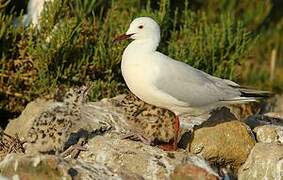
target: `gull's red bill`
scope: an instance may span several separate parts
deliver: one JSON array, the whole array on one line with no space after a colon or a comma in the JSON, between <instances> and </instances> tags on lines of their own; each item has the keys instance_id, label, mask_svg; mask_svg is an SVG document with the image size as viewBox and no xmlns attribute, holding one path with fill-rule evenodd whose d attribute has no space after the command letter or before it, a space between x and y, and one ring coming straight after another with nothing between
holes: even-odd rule
<instances>
[{"instance_id":1,"label":"gull's red bill","mask_svg":"<svg viewBox=\"0 0 283 180\"><path fill-rule=\"evenodd\" d=\"M127 34L129 35L123 34L115 38L113 42L116 43L114 42L119 42L126 39L128 39L134 34Z\"/></svg>"}]
</instances>

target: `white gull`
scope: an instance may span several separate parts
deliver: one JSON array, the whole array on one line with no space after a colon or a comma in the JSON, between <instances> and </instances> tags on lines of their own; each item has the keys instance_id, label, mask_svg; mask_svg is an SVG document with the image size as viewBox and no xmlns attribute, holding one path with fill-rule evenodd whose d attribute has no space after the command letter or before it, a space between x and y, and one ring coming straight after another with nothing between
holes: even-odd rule
<instances>
[{"instance_id":1,"label":"white gull","mask_svg":"<svg viewBox=\"0 0 283 180\"><path fill-rule=\"evenodd\" d=\"M186 113L193 114L200 114L208 112L217 107L238 103L244 103L257 100L255 97L259 97L269 92L251 90L240 87L238 84L232 81L212 76L206 73L194 68L189 65L171 58L161 53L156 50L160 41L160 27L151 17L139 17L132 21L129 28L125 34L115 39L119 41L128 38L134 39L123 52L121 68L123 76L127 85L131 91L133 93L142 100L150 104L173 111L177 115Z\"/></svg>"}]
</instances>

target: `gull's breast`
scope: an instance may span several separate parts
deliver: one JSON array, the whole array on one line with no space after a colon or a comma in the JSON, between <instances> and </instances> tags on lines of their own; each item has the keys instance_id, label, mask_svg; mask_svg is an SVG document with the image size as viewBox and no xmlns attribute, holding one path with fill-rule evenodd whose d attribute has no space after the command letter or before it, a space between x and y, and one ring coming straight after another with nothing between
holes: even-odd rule
<instances>
[{"instance_id":1,"label":"gull's breast","mask_svg":"<svg viewBox=\"0 0 283 180\"><path fill-rule=\"evenodd\" d=\"M153 104L155 100L153 89L154 89L153 82L154 84L155 79L159 72L158 73L158 68L155 67L149 62L145 59L142 63L142 61L132 60L124 60L124 58L121 65L122 73L123 77L128 87L131 91L133 93L141 99L148 103Z\"/></svg>"},{"instance_id":2,"label":"gull's breast","mask_svg":"<svg viewBox=\"0 0 283 180\"><path fill-rule=\"evenodd\" d=\"M160 75L160 70L161 72L160 66L158 66L156 61L150 59L144 59L140 61L136 59L132 59L123 58L121 66L122 72L123 77L130 91L142 100L148 103L153 105L171 110L176 113L177 104L184 104L172 97L156 88L154 84Z\"/></svg>"}]
</instances>

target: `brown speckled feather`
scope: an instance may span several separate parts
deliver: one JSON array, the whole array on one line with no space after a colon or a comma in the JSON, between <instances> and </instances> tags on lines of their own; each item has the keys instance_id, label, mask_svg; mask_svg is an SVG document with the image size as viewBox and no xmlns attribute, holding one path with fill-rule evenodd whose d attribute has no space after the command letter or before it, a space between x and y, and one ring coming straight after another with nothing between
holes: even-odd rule
<instances>
[{"instance_id":1,"label":"brown speckled feather","mask_svg":"<svg viewBox=\"0 0 283 180\"><path fill-rule=\"evenodd\" d=\"M129 94L118 104L124 109L127 119L132 131L139 133L146 138L152 141L157 140L163 142L168 142L174 137L175 133L174 129L175 117L174 113L168 110L157 107L146 103L142 101L133 94Z\"/></svg>"}]
</instances>

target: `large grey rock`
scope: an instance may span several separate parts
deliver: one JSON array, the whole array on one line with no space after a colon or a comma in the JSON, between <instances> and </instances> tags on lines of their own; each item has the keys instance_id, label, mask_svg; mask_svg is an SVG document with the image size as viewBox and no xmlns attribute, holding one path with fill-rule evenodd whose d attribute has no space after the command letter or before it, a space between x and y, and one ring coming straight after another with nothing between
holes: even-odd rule
<instances>
[{"instance_id":1,"label":"large grey rock","mask_svg":"<svg viewBox=\"0 0 283 180\"><path fill-rule=\"evenodd\" d=\"M90 150L81 153L80 158L88 162L95 164L97 163L105 165L116 172L117 171L125 170L133 173L141 175L144 179L168 179L178 165L186 163L197 168L203 170L200 172L195 172L193 175L197 176L198 173L205 172L213 176L218 177L218 176L209 166L202 158L196 156L191 154L187 155L184 151L170 152L166 152L156 147L149 146L142 143L127 140L123 140L105 135L107 136L97 136L90 140L88 144L88 149Z\"/></svg>"},{"instance_id":2,"label":"large grey rock","mask_svg":"<svg viewBox=\"0 0 283 180\"><path fill-rule=\"evenodd\" d=\"M283 179L283 145L272 143L257 143L252 150L246 162L241 167L238 172L238 176L239 180L243 180L250 179L248 180L269 179L274 179L279 180Z\"/></svg>"},{"instance_id":3,"label":"large grey rock","mask_svg":"<svg viewBox=\"0 0 283 180\"><path fill-rule=\"evenodd\" d=\"M248 128L244 123L235 120L233 121L225 122L218 124L208 124L204 127L198 129L194 131L190 146L188 147L190 151L195 154L200 155L213 164L217 164L224 167L228 165L232 167L230 168L236 169L245 162L249 154L255 143L254 137L253 136Z\"/></svg>"}]
</instances>

